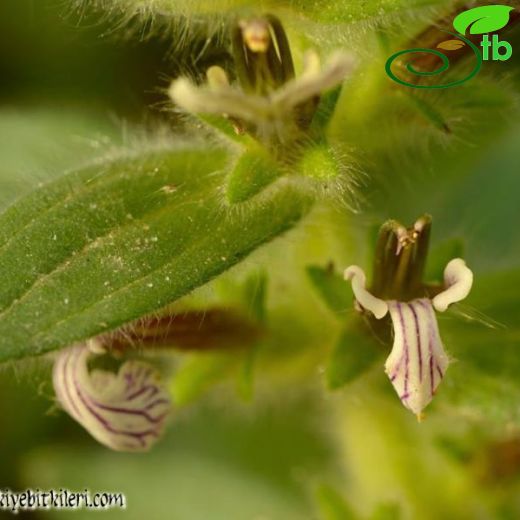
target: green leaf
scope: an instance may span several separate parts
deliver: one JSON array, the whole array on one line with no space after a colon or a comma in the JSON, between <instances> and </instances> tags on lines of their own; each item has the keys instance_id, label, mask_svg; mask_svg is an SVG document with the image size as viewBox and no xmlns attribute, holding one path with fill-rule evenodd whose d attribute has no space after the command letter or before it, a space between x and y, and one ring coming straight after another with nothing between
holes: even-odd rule
<instances>
[{"instance_id":1,"label":"green leaf","mask_svg":"<svg viewBox=\"0 0 520 520\"><path fill-rule=\"evenodd\" d=\"M273 182L276 178L280 176L280 172L275 162L264 149L258 148L254 148L243 153L239 158L234 168L231 172L228 179L227 190L228 199L232 203L243 202L260 192L264 187Z\"/></svg>"},{"instance_id":2,"label":"green leaf","mask_svg":"<svg viewBox=\"0 0 520 520\"><path fill-rule=\"evenodd\" d=\"M353 381L373 366L373 364L381 357L381 351L373 338L367 334L365 330L358 331L352 319L352 326L347 328L342 334L332 353L327 369L326 374L327 383L330 389L337 389Z\"/></svg>"},{"instance_id":3,"label":"green leaf","mask_svg":"<svg viewBox=\"0 0 520 520\"><path fill-rule=\"evenodd\" d=\"M301 21L301 14L314 22L324 23L326 34L331 34L330 25L343 23L354 24L362 22L372 23L383 22L388 19L392 20L395 16L415 14L419 10L429 8L433 5L446 3L446 0L394 0L382 3L378 0L371 0L364 2L353 2L349 0L321 0L317 2L310 2L306 0L270 0L263 7L269 11L280 10L285 13L296 15L300 31L307 29L307 25ZM227 13L239 12L249 4L243 0L216 0L210 3L206 0L177 0L173 2L169 0L93 0L77 0L86 3L90 3L102 9L108 10L118 7L126 13L126 17L147 15L153 13L176 17L187 17L205 15L210 17L212 21Z\"/></svg>"},{"instance_id":4,"label":"green leaf","mask_svg":"<svg viewBox=\"0 0 520 520\"><path fill-rule=\"evenodd\" d=\"M434 104L430 103L427 99L423 99L415 94L411 94L406 90L405 97L416 110L421 114L424 119L443 132L450 133L450 129L442 113L437 110Z\"/></svg>"},{"instance_id":5,"label":"green leaf","mask_svg":"<svg viewBox=\"0 0 520 520\"><path fill-rule=\"evenodd\" d=\"M342 276L335 272L333 267L324 268L317 266L308 266L307 273L314 287L327 305L334 313L343 313L348 309L353 307L353 299L352 292L349 285L345 281Z\"/></svg>"},{"instance_id":6,"label":"green leaf","mask_svg":"<svg viewBox=\"0 0 520 520\"><path fill-rule=\"evenodd\" d=\"M0 293L0 361L36 354L64 346L111 329L163 307L237 263L256 248L291 227L306 213L311 201L290 185L274 186L246 204L239 213L230 209L222 199L221 191L228 159L223 150L190 150L146 152L140 156L99 163L64 177L34 192L7 210L0 218L0 267L3 277Z\"/></svg>"},{"instance_id":7,"label":"green leaf","mask_svg":"<svg viewBox=\"0 0 520 520\"><path fill-rule=\"evenodd\" d=\"M5 104L0 110L0 158L0 209L3 210L17 198L37 187L41 182L50 180L59 176L60 171L70 170L91 160L93 152L100 156L112 146L121 146L120 131L109 120L109 115L95 109L61 110L40 106L18 110Z\"/></svg>"},{"instance_id":8,"label":"green leaf","mask_svg":"<svg viewBox=\"0 0 520 520\"><path fill-rule=\"evenodd\" d=\"M266 322L267 274L263 270L261 273L256 272L249 276L244 283L244 292L245 299L250 315L260 323ZM256 344L252 345L245 354L240 371L238 372L236 385L237 389L237 394L245 401L251 401L254 394L254 380L256 363L262 343L260 339Z\"/></svg>"},{"instance_id":9,"label":"green leaf","mask_svg":"<svg viewBox=\"0 0 520 520\"><path fill-rule=\"evenodd\" d=\"M244 282L243 288L244 292L244 299L251 317L255 319L259 322L264 322L266 315L266 303L268 279L267 274L264 270L260 272L255 272L248 276Z\"/></svg>"},{"instance_id":10,"label":"green leaf","mask_svg":"<svg viewBox=\"0 0 520 520\"><path fill-rule=\"evenodd\" d=\"M500 30L508 24L509 20L509 14L513 7L502 5L488 5L478 7L462 12L454 19L453 24L454 28L461 34L465 34L468 28L470 28L470 34L483 34Z\"/></svg>"}]
</instances>

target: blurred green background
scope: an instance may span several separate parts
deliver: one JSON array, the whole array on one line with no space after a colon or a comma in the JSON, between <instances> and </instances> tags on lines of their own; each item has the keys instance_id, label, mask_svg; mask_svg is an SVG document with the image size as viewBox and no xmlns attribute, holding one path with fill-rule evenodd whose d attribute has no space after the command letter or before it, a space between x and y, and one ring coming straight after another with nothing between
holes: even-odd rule
<instances>
[{"instance_id":1,"label":"blurred green background","mask_svg":"<svg viewBox=\"0 0 520 520\"><path fill-rule=\"evenodd\" d=\"M252 404L241 403L226 385L178 412L163 441L148 455L115 454L96 444L87 433L54 406L49 364L34 360L0 367L0 488L62 488L126 492L128 510L97 513L109 518L195 520L288 520L368 518L459 519L515 519L520 517L520 376L518 284L520 280L520 131L516 96L520 83L520 35L517 30L508 38L516 52L507 66L507 89L493 64L479 83L445 96L440 106L454 129L454 136L437 138L430 124L406 112L399 126L395 120L398 108L372 89L370 70L348 85L338 106L351 116L337 118L334 131L357 147L359 167L369 176L365 187L366 211L355 215L342 208L312 216L305 229L319 231L324 221L336 232L348 224L345 249L362 241L363 245L340 258L362 264L368 256L365 239L376 224L391 216L409 223L425 210L434 214L434 245L443 259L442 245L451 239L463 239L467 261L480 276L468 313L481 312L504 325L494 330L448 316L439 322L450 351L457 360L443 389L444 400L425 425L419 425L400 406L378 371L371 371L359 381L332 394L323 390L321 361L305 378L289 377L285 388L283 367L272 389L264 389ZM190 52L172 47L176 31L158 16L151 37L140 26L115 29L117 23L86 8L75 9L63 0L3 0L0 4L0 206L4 206L45 181L122 145L130 146L153 128L182 125L165 110L168 80L184 70L204 71L205 65L230 59L219 45L204 49L195 35ZM18 518L84 518L92 512L21 512ZM313 260L326 262L328 255L321 247L333 232L329 230L300 267ZM333 325L317 302L314 332ZM370 104L373 114L355 107L361 94L378 98ZM292 255L302 252L292 243ZM372 139L377 130L385 139ZM309 287L304 298L314 297ZM425 97L438 100L438 92Z\"/></svg>"}]
</instances>

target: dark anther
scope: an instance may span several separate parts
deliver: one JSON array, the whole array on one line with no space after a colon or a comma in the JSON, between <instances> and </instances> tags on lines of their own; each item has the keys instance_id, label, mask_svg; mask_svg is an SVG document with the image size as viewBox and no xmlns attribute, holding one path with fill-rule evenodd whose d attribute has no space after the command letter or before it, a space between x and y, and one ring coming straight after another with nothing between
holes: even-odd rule
<instances>
[{"instance_id":1,"label":"dark anther","mask_svg":"<svg viewBox=\"0 0 520 520\"><path fill-rule=\"evenodd\" d=\"M288 40L282 25L278 18L272 15L266 15L258 18L240 20L234 26L231 34L236 70L239 81L244 91L261 95L266 95L295 77L294 66Z\"/></svg>"}]
</instances>

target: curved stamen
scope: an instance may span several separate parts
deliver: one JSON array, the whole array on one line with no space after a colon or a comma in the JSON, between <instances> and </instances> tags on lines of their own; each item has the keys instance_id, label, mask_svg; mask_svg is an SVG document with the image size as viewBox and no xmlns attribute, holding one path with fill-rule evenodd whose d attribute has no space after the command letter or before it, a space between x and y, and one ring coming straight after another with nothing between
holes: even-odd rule
<instances>
[{"instance_id":1,"label":"curved stamen","mask_svg":"<svg viewBox=\"0 0 520 520\"><path fill-rule=\"evenodd\" d=\"M462 259L457 258L450 261L447 265L444 271L444 280L446 289L434 297L432 301L434 308L440 312L444 312L451 304L465 299L468 295L471 289L473 282L473 274Z\"/></svg>"},{"instance_id":2,"label":"curved stamen","mask_svg":"<svg viewBox=\"0 0 520 520\"><path fill-rule=\"evenodd\" d=\"M356 299L363 308L372 312L377 319L383 318L388 313L388 306L386 302L374 296L366 290L366 277L364 271L359 266L353 265L347 268L344 272L344 279L351 281L352 289Z\"/></svg>"}]
</instances>

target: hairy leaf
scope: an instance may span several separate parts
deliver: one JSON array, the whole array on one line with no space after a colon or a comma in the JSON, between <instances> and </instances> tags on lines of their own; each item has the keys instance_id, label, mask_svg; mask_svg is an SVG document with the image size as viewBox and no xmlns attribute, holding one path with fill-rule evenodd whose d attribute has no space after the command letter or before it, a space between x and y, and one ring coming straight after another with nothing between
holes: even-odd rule
<instances>
[{"instance_id":1,"label":"hairy leaf","mask_svg":"<svg viewBox=\"0 0 520 520\"><path fill-rule=\"evenodd\" d=\"M236 203L243 202L256 194L281 175L276 164L273 159L268 156L266 151L259 149L254 149L244 152L237 162L229 176L227 187L227 192L228 198L231 203Z\"/></svg>"},{"instance_id":2,"label":"hairy leaf","mask_svg":"<svg viewBox=\"0 0 520 520\"><path fill-rule=\"evenodd\" d=\"M42 353L114 328L166 305L235 264L257 247L291 227L307 210L310 200L286 182L275 185L236 211L225 204L222 191L228 158L223 150L189 150L148 152L139 156L99 163L69 175L34 192L11 207L0 218L0 267L3 277L0 293L0 361Z\"/></svg>"}]
</instances>

